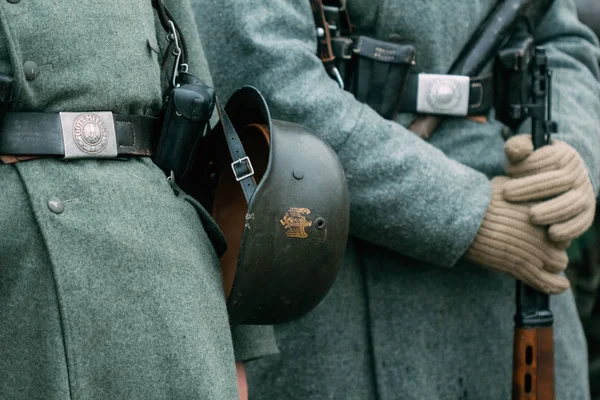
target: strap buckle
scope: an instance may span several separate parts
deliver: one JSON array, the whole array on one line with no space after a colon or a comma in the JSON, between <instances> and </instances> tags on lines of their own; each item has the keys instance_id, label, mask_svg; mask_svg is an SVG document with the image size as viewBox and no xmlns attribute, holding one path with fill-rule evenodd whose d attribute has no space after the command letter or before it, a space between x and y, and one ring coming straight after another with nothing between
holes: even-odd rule
<instances>
[{"instance_id":1,"label":"strap buckle","mask_svg":"<svg viewBox=\"0 0 600 400\"><path fill-rule=\"evenodd\" d=\"M65 159L86 158L116 158L118 154L117 142L114 118L112 112L59 112L61 123Z\"/></svg>"},{"instance_id":2,"label":"strap buckle","mask_svg":"<svg viewBox=\"0 0 600 400\"><path fill-rule=\"evenodd\" d=\"M247 156L242 158L241 158L231 163L231 166L235 177L237 182L241 181L254 175L254 170L251 162L249 158ZM236 169L236 166L243 163L245 163L248 172L240 177Z\"/></svg>"}]
</instances>

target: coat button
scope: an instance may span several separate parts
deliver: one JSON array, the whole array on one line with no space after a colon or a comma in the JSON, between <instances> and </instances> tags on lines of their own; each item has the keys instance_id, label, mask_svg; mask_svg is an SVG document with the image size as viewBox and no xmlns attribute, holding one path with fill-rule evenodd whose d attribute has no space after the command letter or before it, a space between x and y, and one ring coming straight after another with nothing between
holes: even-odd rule
<instances>
[{"instance_id":1,"label":"coat button","mask_svg":"<svg viewBox=\"0 0 600 400\"><path fill-rule=\"evenodd\" d=\"M33 80L38 76L39 72L39 68L37 64L35 62L31 61L26 61L23 66L24 70L25 78L29 81Z\"/></svg>"},{"instance_id":2,"label":"coat button","mask_svg":"<svg viewBox=\"0 0 600 400\"><path fill-rule=\"evenodd\" d=\"M8 0L9 3L15 4L20 2L20 0Z\"/></svg>"},{"instance_id":3,"label":"coat button","mask_svg":"<svg viewBox=\"0 0 600 400\"><path fill-rule=\"evenodd\" d=\"M60 214L65 211L64 210L64 205L62 201L60 199L56 198L51 198L48 202L48 206L51 211L56 214Z\"/></svg>"}]
</instances>

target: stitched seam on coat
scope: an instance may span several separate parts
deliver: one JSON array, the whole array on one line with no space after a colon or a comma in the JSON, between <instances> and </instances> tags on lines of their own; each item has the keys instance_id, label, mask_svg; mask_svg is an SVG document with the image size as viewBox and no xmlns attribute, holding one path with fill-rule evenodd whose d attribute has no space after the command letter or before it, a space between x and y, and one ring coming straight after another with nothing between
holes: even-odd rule
<instances>
[{"instance_id":1,"label":"stitched seam on coat","mask_svg":"<svg viewBox=\"0 0 600 400\"><path fill-rule=\"evenodd\" d=\"M6 22L8 19L4 10L1 6L0 8L0 28L3 29L6 37L6 48L7 48L12 66L14 78L16 79L16 86L17 84L16 92L16 96L18 99L23 82L24 73L22 65L22 58L20 57L20 53L17 48L18 42L13 36L8 23Z\"/></svg>"},{"instance_id":2,"label":"stitched seam on coat","mask_svg":"<svg viewBox=\"0 0 600 400\"><path fill-rule=\"evenodd\" d=\"M67 380L69 391L69 399L73 399L73 387L72 370L74 374L75 368L71 364L67 348L67 336L65 326L65 313L62 304L62 300L59 291L59 287L55 271L55 263L53 262L50 250L47 244L49 242L43 231L35 209L32 203L32 197L27 184L18 167L16 165L15 168L27 195L32 214L35 219L40 236L44 242L44 246L50 265L56 296L60 328L62 332L62 339L64 351Z\"/></svg>"},{"instance_id":3,"label":"stitched seam on coat","mask_svg":"<svg viewBox=\"0 0 600 400\"><path fill-rule=\"evenodd\" d=\"M366 324L367 332L366 336L371 370L371 379L374 390L375 398L377 399L381 399L379 391L379 383L377 377L377 371L378 373L377 364L375 358L376 357L374 349L372 319L370 303L369 298L370 300L369 286L367 280L367 268L365 255L364 242L357 240L356 242L356 247L359 253L359 257L361 261L361 265L364 297L365 301ZM381 258L378 258L379 267L381 267Z\"/></svg>"},{"instance_id":4,"label":"stitched seam on coat","mask_svg":"<svg viewBox=\"0 0 600 400\"><path fill-rule=\"evenodd\" d=\"M361 122L362 122L364 111L367 106L364 104L360 104L360 112L358 116L355 120L355 122L350 130L346 131L347 133L344 139L340 143L339 147L335 149L336 153L341 153L344 149L347 142L352 138ZM341 119L344 120L348 111Z\"/></svg>"}]
</instances>

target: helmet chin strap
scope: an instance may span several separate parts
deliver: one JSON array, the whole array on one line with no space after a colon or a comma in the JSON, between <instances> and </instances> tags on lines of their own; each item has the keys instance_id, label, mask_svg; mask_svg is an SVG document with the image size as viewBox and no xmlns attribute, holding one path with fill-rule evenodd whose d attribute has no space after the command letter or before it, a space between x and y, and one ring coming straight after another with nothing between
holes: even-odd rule
<instances>
[{"instance_id":1,"label":"helmet chin strap","mask_svg":"<svg viewBox=\"0 0 600 400\"><path fill-rule=\"evenodd\" d=\"M217 98L216 105L217 111L220 118L220 122L232 160L231 167L236 181L240 184L247 203L249 203L256 189L257 185L254 179L254 168L249 158L246 153L238 135L231 121Z\"/></svg>"}]
</instances>

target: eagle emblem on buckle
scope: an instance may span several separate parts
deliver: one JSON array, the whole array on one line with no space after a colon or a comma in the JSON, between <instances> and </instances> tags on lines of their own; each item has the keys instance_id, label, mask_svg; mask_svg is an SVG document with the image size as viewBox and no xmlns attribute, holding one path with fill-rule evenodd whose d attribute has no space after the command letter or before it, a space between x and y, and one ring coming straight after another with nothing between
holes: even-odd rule
<instances>
[{"instance_id":1,"label":"eagle emblem on buckle","mask_svg":"<svg viewBox=\"0 0 600 400\"><path fill-rule=\"evenodd\" d=\"M285 231L285 235L290 238L299 238L304 239L309 236L305 229L312 226L312 221L307 221L306 215L310 215L311 210L304 208L295 208L293 207L288 209L288 210L280 221L280 224L284 227Z\"/></svg>"},{"instance_id":2,"label":"eagle emblem on buckle","mask_svg":"<svg viewBox=\"0 0 600 400\"><path fill-rule=\"evenodd\" d=\"M96 114L82 114L76 119L73 125L73 138L75 143L79 149L87 153L100 153L105 149L108 143L108 135L106 127L100 118Z\"/></svg>"}]
</instances>

